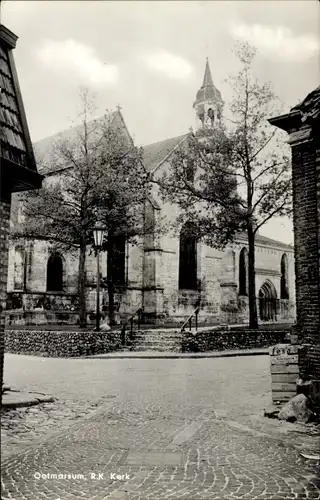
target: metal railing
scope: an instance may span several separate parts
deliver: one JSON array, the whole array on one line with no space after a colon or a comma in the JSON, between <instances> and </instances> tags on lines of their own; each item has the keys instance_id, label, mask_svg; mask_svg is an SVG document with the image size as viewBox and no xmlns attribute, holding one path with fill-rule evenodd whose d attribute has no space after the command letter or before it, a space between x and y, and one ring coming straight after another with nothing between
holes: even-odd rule
<instances>
[{"instance_id":1,"label":"metal railing","mask_svg":"<svg viewBox=\"0 0 320 500\"><path fill-rule=\"evenodd\" d=\"M191 331L192 327L192 318L195 317L195 329L197 333L198 327L198 315L200 311L200 307L199 305L187 319L184 323L181 328L181 333L183 333L184 332L187 325L188 323L189 325L189 331Z\"/></svg>"},{"instance_id":2,"label":"metal railing","mask_svg":"<svg viewBox=\"0 0 320 500\"><path fill-rule=\"evenodd\" d=\"M133 315L128 318L128 319L123 325L121 329L121 344L124 345L126 344L126 328L130 322L130 342L132 342L133 338L133 322L136 316L138 320L138 329L140 329L141 321L142 323L143 308L139 308Z\"/></svg>"}]
</instances>

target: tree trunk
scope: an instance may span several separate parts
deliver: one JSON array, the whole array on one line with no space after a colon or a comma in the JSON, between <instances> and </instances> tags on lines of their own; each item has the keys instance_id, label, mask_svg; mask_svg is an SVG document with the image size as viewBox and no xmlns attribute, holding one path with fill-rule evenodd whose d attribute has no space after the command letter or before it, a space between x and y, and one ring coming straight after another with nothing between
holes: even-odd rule
<instances>
[{"instance_id":1,"label":"tree trunk","mask_svg":"<svg viewBox=\"0 0 320 500\"><path fill-rule=\"evenodd\" d=\"M79 304L79 316L80 328L84 328L87 324L86 303L85 289L86 277L86 240L84 236L81 236L80 241L80 247L79 264L78 273L79 271L78 282Z\"/></svg>"},{"instance_id":2,"label":"tree trunk","mask_svg":"<svg viewBox=\"0 0 320 500\"><path fill-rule=\"evenodd\" d=\"M252 224L250 221L248 224L248 245L249 249L248 254L248 271L249 293L249 329L257 329L258 327L257 307L256 300L256 294L255 271L255 234L253 230Z\"/></svg>"},{"instance_id":3,"label":"tree trunk","mask_svg":"<svg viewBox=\"0 0 320 500\"><path fill-rule=\"evenodd\" d=\"M114 296L113 273L113 238L109 235L108 239L107 258L107 274L108 292L108 296L109 304L108 308L109 322L110 327L115 324L114 305Z\"/></svg>"}]
</instances>

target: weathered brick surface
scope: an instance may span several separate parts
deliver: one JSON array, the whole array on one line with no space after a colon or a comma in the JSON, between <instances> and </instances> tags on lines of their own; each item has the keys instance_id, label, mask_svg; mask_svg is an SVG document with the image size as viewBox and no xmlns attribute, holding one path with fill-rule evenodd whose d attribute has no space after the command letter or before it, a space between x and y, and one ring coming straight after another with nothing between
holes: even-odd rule
<instances>
[{"instance_id":1,"label":"weathered brick surface","mask_svg":"<svg viewBox=\"0 0 320 500\"><path fill-rule=\"evenodd\" d=\"M1 200L0 203L0 352L1 360L0 358L1 370L1 386L2 388L3 374L3 364L4 342L4 327L5 319L3 313L5 308L6 298L7 283L8 265L8 240L10 217L10 202Z\"/></svg>"},{"instance_id":2,"label":"weathered brick surface","mask_svg":"<svg viewBox=\"0 0 320 500\"><path fill-rule=\"evenodd\" d=\"M293 220L294 224L295 268L296 282L297 322L295 331L296 341L306 349L301 349L299 363L301 376L320 380L320 139L320 86L313 91L308 94L302 102L293 108L288 114L274 118L269 122L289 133L289 141L292 151Z\"/></svg>"},{"instance_id":3,"label":"weathered brick surface","mask_svg":"<svg viewBox=\"0 0 320 500\"><path fill-rule=\"evenodd\" d=\"M312 140L292 147L292 160L294 207L295 255L296 286L297 300L297 327L300 343L305 344L311 344L312 348L301 364L301 375L305 374L307 370L311 371L316 378L320 378L320 291L319 258L320 240L319 236L320 206L320 150Z\"/></svg>"}]
</instances>

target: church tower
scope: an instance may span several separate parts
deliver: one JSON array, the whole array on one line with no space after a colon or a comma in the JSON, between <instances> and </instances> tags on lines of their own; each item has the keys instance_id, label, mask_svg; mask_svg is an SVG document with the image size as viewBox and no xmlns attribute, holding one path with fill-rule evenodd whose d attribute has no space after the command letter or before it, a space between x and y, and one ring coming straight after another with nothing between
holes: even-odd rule
<instances>
[{"instance_id":1,"label":"church tower","mask_svg":"<svg viewBox=\"0 0 320 500\"><path fill-rule=\"evenodd\" d=\"M222 99L220 91L214 86L209 63L207 58L204 77L202 85L196 96L196 99L193 106L196 112L196 130L209 129L219 124L222 116L222 110L224 103Z\"/></svg>"}]
</instances>

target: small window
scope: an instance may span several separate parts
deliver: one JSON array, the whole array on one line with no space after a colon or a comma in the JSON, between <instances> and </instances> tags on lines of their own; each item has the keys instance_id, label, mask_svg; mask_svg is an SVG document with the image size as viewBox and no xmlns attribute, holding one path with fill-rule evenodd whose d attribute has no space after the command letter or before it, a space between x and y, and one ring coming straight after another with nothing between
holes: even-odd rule
<instances>
[{"instance_id":1,"label":"small window","mask_svg":"<svg viewBox=\"0 0 320 500\"><path fill-rule=\"evenodd\" d=\"M185 170L186 174L186 180L191 183L194 183L195 173L195 164L193 160L189 159L187 159L186 162Z\"/></svg>"},{"instance_id":2,"label":"small window","mask_svg":"<svg viewBox=\"0 0 320 500\"><path fill-rule=\"evenodd\" d=\"M180 235L180 241L179 264L179 288L184 289L197 290L197 243L194 228L192 224L188 223L183 226Z\"/></svg>"},{"instance_id":3,"label":"small window","mask_svg":"<svg viewBox=\"0 0 320 500\"><path fill-rule=\"evenodd\" d=\"M63 291L63 262L61 256L58 254L54 254L49 257L47 265L47 291L58 292Z\"/></svg>"},{"instance_id":4,"label":"small window","mask_svg":"<svg viewBox=\"0 0 320 500\"><path fill-rule=\"evenodd\" d=\"M209 108L207 113L212 125L214 124L215 115L213 109L211 108Z\"/></svg>"},{"instance_id":5,"label":"small window","mask_svg":"<svg viewBox=\"0 0 320 500\"><path fill-rule=\"evenodd\" d=\"M281 260L281 281L280 286L281 296L280 294L281 299L289 299L288 280L288 262L287 255L283 253Z\"/></svg>"},{"instance_id":6,"label":"small window","mask_svg":"<svg viewBox=\"0 0 320 500\"><path fill-rule=\"evenodd\" d=\"M239 295L247 296L248 294L248 254L246 248L243 248L240 253L239 260Z\"/></svg>"}]
</instances>

